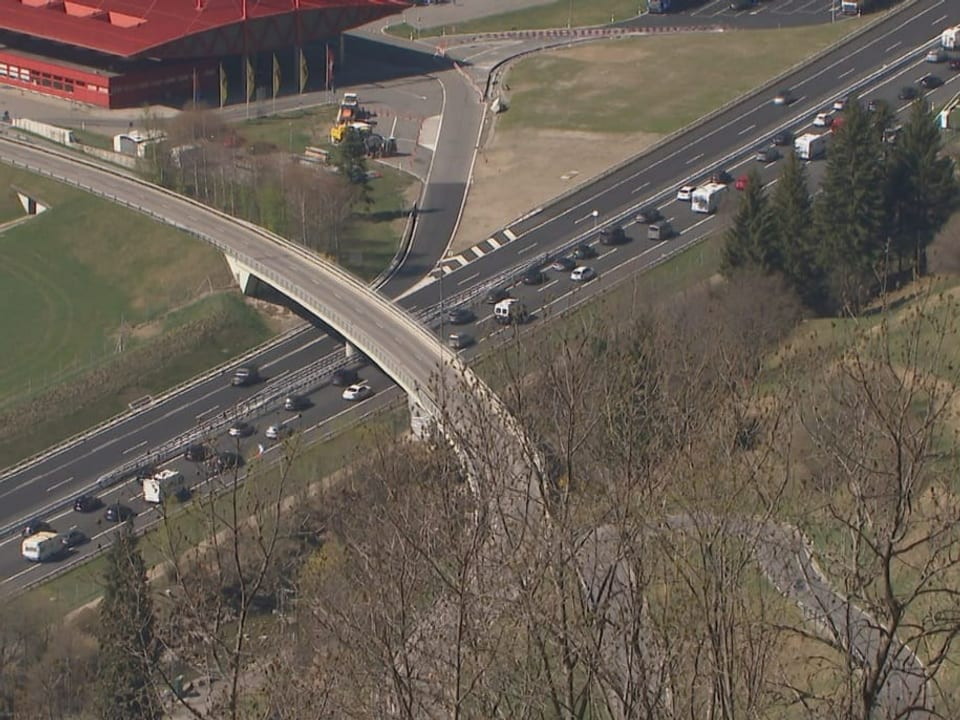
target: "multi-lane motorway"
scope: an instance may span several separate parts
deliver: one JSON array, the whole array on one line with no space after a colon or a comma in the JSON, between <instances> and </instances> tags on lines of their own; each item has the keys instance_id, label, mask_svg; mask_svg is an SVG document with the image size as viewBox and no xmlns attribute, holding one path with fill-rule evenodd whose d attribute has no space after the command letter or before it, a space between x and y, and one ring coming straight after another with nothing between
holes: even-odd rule
<instances>
[{"instance_id":1,"label":"multi-lane motorway","mask_svg":"<svg viewBox=\"0 0 960 720\"><path fill-rule=\"evenodd\" d=\"M796 131L805 126L825 103L868 76L879 73L866 90L895 102L898 89L928 71L938 72L949 82L933 96L939 101L960 90L960 81L943 66L925 66L921 57L910 59L905 54L930 42L943 27L960 21L943 0L921 0L900 16L886 22L778 84L791 86L801 99L784 110L769 103L773 91L742 101L713 119L522 222L495 236L503 247L407 295L401 303L409 309L427 307L446 297L483 285L510 268L526 264L579 235L592 235L595 209L600 224L612 222L635 206L656 202L682 234L667 243L649 243L641 233L627 226L633 242L606 251L593 263L602 278L581 288L556 272L540 287L514 290L532 307L584 298L618 278L657 262L662 256L709 233L719 221L713 216L694 216L686 206L672 201L676 186L690 179L698 180L720 163L737 174L737 166L751 161L753 147L784 125ZM72 496L103 472L194 425L202 418L228 409L245 391L230 387L225 376L217 376L34 465L0 480L0 498L4 509L0 526L26 516L57 498ZM276 378L336 349L338 344L320 332L308 331L270 350L258 360L268 378ZM24 565L19 558L17 538L0 541L0 576L6 578L1 590L8 591L33 580L51 568ZM303 428L348 409L335 388L323 388L312 395L314 407L294 422ZM57 526L77 523L92 536L100 530L93 517L68 514ZM374 368L364 371L378 391L385 391L391 383ZM479 304L481 322L466 330L482 338L492 326ZM110 491L127 500L138 493L130 484ZM776 164L763 168L765 182L775 179ZM260 434L246 442L248 450L265 441ZM260 431L274 419L265 419L257 424Z\"/></svg>"}]
</instances>

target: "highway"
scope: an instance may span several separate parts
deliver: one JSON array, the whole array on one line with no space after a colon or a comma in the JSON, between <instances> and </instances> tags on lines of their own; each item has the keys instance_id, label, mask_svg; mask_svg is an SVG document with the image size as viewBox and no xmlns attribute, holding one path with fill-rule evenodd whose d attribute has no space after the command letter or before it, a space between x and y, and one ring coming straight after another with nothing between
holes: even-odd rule
<instances>
[{"instance_id":1,"label":"highway","mask_svg":"<svg viewBox=\"0 0 960 720\"><path fill-rule=\"evenodd\" d=\"M654 264L665 255L708 234L719 221L713 216L694 216L687 208L670 201L677 185L689 178L700 178L729 153L734 156L726 165L733 173L750 155L753 147L782 124L799 129L830 98L849 84L932 38L941 27L957 22L957 17L944 19L944 1L918 3L908 19L894 18L781 84L794 87L803 98L786 110L772 107L769 93L739 103L699 129L678 138L616 172L508 230L518 238L512 242L503 234L501 248L406 296L402 303L409 309L423 308L459 292L477 288L510 267L526 263L578 234L592 234L592 209L599 210L601 224L634 206L656 200L684 234L668 243L649 243L631 228L632 243L611 249L594 263L602 278L581 288L554 273L546 285L514 291L533 307L549 304L559 308L578 302L617 279ZM157 445L211 413L222 412L248 391L229 387L226 376L217 376L106 431L0 482L0 497L5 502L3 524L31 514L56 496L69 497L132 454ZM276 378L334 350L338 344L318 332L306 332L257 359L268 378ZM17 579L3 583L4 593L33 580L48 569L23 565L17 554L16 541L0 544L0 576ZM314 407L299 421L305 427L348 408L335 388L324 388L313 394ZM878 93L893 100L899 87L930 69L917 62L905 62L902 68L881 79ZM95 517L72 515L57 525L78 524L93 535L99 530ZM940 99L955 91L957 83L942 66L936 70L950 82L934 96ZM376 370L366 370L376 389L385 390L391 383ZM491 325L482 311L481 322L465 329L482 338ZM112 490L128 498L137 494L129 485ZM245 443L248 450L265 441L260 434ZM766 180L774 179L776 165L764 169ZM9 157L8 147L2 145L2 156Z\"/></svg>"}]
</instances>

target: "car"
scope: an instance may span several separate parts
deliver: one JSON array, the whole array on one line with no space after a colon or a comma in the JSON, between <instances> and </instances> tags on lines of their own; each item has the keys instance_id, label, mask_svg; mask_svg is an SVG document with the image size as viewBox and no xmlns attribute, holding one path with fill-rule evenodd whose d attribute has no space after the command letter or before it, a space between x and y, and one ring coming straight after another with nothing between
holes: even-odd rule
<instances>
[{"instance_id":1,"label":"car","mask_svg":"<svg viewBox=\"0 0 960 720\"><path fill-rule=\"evenodd\" d=\"M276 440L283 439L293 434L293 430L289 426L282 424L272 424L266 429L265 434L266 438Z\"/></svg>"},{"instance_id":2,"label":"car","mask_svg":"<svg viewBox=\"0 0 960 720\"><path fill-rule=\"evenodd\" d=\"M667 240L673 237L677 234L671 223L665 219L651 224L647 227L648 235L648 239L659 242Z\"/></svg>"},{"instance_id":3,"label":"car","mask_svg":"<svg viewBox=\"0 0 960 720\"><path fill-rule=\"evenodd\" d=\"M541 285L547 277L540 267L535 266L527 269L521 277L521 282L526 285Z\"/></svg>"},{"instance_id":4,"label":"car","mask_svg":"<svg viewBox=\"0 0 960 720\"><path fill-rule=\"evenodd\" d=\"M783 147L784 146L792 146L794 141L794 136L792 132L788 130L783 130L774 135L772 141L775 146Z\"/></svg>"},{"instance_id":5,"label":"car","mask_svg":"<svg viewBox=\"0 0 960 720\"><path fill-rule=\"evenodd\" d=\"M749 185L749 175L745 174L739 176L736 180L735 185L735 189L739 191L746 190Z\"/></svg>"},{"instance_id":6,"label":"car","mask_svg":"<svg viewBox=\"0 0 960 720\"><path fill-rule=\"evenodd\" d=\"M455 332L449 334L447 338L447 345L454 350L461 350L471 345L474 341L472 336L464 332Z\"/></svg>"},{"instance_id":7,"label":"car","mask_svg":"<svg viewBox=\"0 0 960 720\"><path fill-rule=\"evenodd\" d=\"M928 74L919 79L918 83L924 90L932 90L941 87L945 82L937 75Z\"/></svg>"},{"instance_id":8,"label":"car","mask_svg":"<svg viewBox=\"0 0 960 720\"><path fill-rule=\"evenodd\" d=\"M246 422L242 421L238 421L231 425L228 431L229 436L239 438L247 437L253 434L254 430L253 426Z\"/></svg>"},{"instance_id":9,"label":"car","mask_svg":"<svg viewBox=\"0 0 960 720\"><path fill-rule=\"evenodd\" d=\"M834 116L832 111L823 111L825 112L818 113L813 121L813 125L816 127L820 127L829 128L833 123Z\"/></svg>"},{"instance_id":10,"label":"car","mask_svg":"<svg viewBox=\"0 0 960 720\"><path fill-rule=\"evenodd\" d=\"M755 155L755 160L762 163L769 163L774 162L781 157L781 153L775 145L758 148L758 149Z\"/></svg>"},{"instance_id":11,"label":"car","mask_svg":"<svg viewBox=\"0 0 960 720\"><path fill-rule=\"evenodd\" d=\"M214 456L211 464L214 474L218 474L224 471L239 467L243 464L243 458L237 452L231 451L223 451Z\"/></svg>"},{"instance_id":12,"label":"car","mask_svg":"<svg viewBox=\"0 0 960 720\"><path fill-rule=\"evenodd\" d=\"M578 266L571 272L570 277L571 281L578 282L586 282L596 278L596 273L590 266Z\"/></svg>"},{"instance_id":13,"label":"car","mask_svg":"<svg viewBox=\"0 0 960 720\"><path fill-rule=\"evenodd\" d=\"M365 383L358 383L348 387L343 391L342 396L343 399L349 401L362 401L372 395L372 389Z\"/></svg>"},{"instance_id":14,"label":"car","mask_svg":"<svg viewBox=\"0 0 960 720\"><path fill-rule=\"evenodd\" d=\"M843 127L845 123L845 119L842 117L835 117L832 122L831 127L834 131L838 130Z\"/></svg>"},{"instance_id":15,"label":"car","mask_svg":"<svg viewBox=\"0 0 960 720\"><path fill-rule=\"evenodd\" d=\"M662 212L655 205L641 209L637 214L635 220L639 224L650 224L658 221L663 218Z\"/></svg>"},{"instance_id":16,"label":"car","mask_svg":"<svg viewBox=\"0 0 960 720\"><path fill-rule=\"evenodd\" d=\"M597 256L597 252L594 247L586 243L581 243L574 247L571 256L574 259L590 259Z\"/></svg>"},{"instance_id":17,"label":"car","mask_svg":"<svg viewBox=\"0 0 960 720\"><path fill-rule=\"evenodd\" d=\"M132 519L135 515L134 511L127 506L120 503L115 503L108 506L104 514L104 519L109 522L120 523Z\"/></svg>"},{"instance_id":18,"label":"car","mask_svg":"<svg viewBox=\"0 0 960 720\"><path fill-rule=\"evenodd\" d=\"M75 526L73 526L65 533L62 539L62 542L65 548L72 548L87 542L89 539L85 533Z\"/></svg>"},{"instance_id":19,"label":"car","mask_svg":"<svg viewBox=\"0 0 960 720\"><path fill-rule=\"evenodd\" d=\"M896 144L899 134L902 129L902 125L898 125L896 126L890 127L883 129L882 139L884 143L891 144Z\"/></svg>"},{"instance_id":20,"label":"car","mask_svg":"<svg viewBox=\"0 0 960 720\"><path fill-rule=\"evenodd\" d=\"M948 66L950 70L955 71L960 71L960 59L954 59L949 61Z\"/></svg>"},{"instance_id":21,"label":"car","mask_svg":"<svg viewBox=\"0 0 960 720\"><path fill-rule=\"evenodd\" d=\"M207 449L202 443L191 443L185 448L183 456L185 460L197 462L202 461L207 457Z\"/></svg>"},{"instance_id":22,"label":"car","mask_svg":"<svg viewBox=\"0 0 960 720\"><path fill-rule=\"evenodd\" d=\"M509 290L503 287L496 287L489 289L485 296L485 302L488 304L495 304L510 297L510 293Z\"/></svg>"},{"instance_id":23,"label":"car","mask_svg":"<svg viewBox=\"0 0 960 720\"><path fill-rule=\"evenodd\" d=\"M871 112L885 112L891 109L890 107L890 103L883 99L872 99L868 102L867 109Z\"/></svg>"},{"instance_id":24,"label":"car","mask_svg":"<svg viewBox=\"0 0 960 720\"><path fill-rule=\"evenodd\" d=\"M915 87L911 86L905 86L900 89L897 97L901 100L910 101L915 99L919 96L919 92Z\"/></svg>"},{"instance_id":25,"label":"car","mask_svg":"<svg viewBox=\"0 0 960 720\"><path fill-rule=\"evenodd\" d=\"M95 511L102 506L102 501L96 496L88 494L83 494L76 498L73 505L74 512L87 513Z\"/></svg>"},{"instance_id":26,"label":"car","mask_svg":"<svg viewBox=\"0 0 960 720\"><path fill-rule=\"evenodd\" d=\"M601 244L606 245L618 245L626 243L629 239L626 234L623 228L619 226L614 226L612 227L604 228L600 231L599 238Z\"/></svg>"},{"instance_id":27,"label":"car","mask_svg":"<svg viewBox=\"0 0 960 720\"><path fill-rule=\"evenodd\" d=\"M773 99L773 104L779 106L786 106L795 101L795 94L789 88L783 88L777 92Z\"/></svg>"},{"instance_id":28,"label":"car","mask_svg":"<svg viewBox=\"0 0 960 720\"><path fill-rule=\"evenodd\" d=\"M33 518L24 523L21 529L21 535L25 537L33 535L42 532L48 532L53 531L52 526L44 520L39 518Z\"/></svg>"},{"instance_id":29,"label":"car","mask_svg":"<svg viewBox=\"0 0 960 720\"><path fill-rule=\"evenodd\" d=\"M330 383L334 386L339 387L345 387L357 383L358 375L356 369L343 367L336 370L331 377Z\"/></svg>"},{"instance_id":30,"label":"car","mask_svg":"<svg viewBox=\"0 0 960 720\"><path fill-rule=\"evenodd\" d=\"M299 395L289 395L284 400L284 409L287 411L299 411L305 409L309 406L309 400L305 396Z\"/></svg>"},{"instance_id":31,"label":"car","mask_svg":"<svg viewBox=\"0 0 960 720\"><path fill-rule=\"evenodd\" d=\"M231 385L238 387L248 386L259 382L260 378L259 371L257 367L253 365L246 365L236 369L231 380Z\"/></svg>"},{"instance_id":32,"label":"car","mask_svg":"<svg viewBox=\"0 0 960 720\"><path fill-rule=\"evenodd\" d=\"M562 272L570 272L576 267L576 263L571 258L565 257L558 257L551 263L550 268L555 271Z\"/></svg>"},{"instance_id":33,"label":"car","mask_svg":"<svg viewBox=\"0 0 960 720\"><path fill-rule=\"evenodd\" d=\"M677 193L676 198L677 201L687 202L691 201L693 192L696 190L696 186L692 185L685 185L680 188Z\"/></svg>"},{"instance_id":34,"label":"car","mask_svg":"<svg viewBox=\"0 0 960 720\"><path fill-rule=\"evenodd\" d=\"M836 100L835 100L832 106L833 111L840 112L844 111L848 102L849 98L845 96Z\"/></svg>"},{"instance_id":35,"label":"car","mask_svg":"<svg viewBox=\"0 0 960 720\"><path fill-rule=\"evenodd\" d=\"M925 61L929 63L941 63L947 61L947 55L944 49L940 48L936 48L929 50L925 57Z\"/></svg>"},{"instance_id":36,"label":"car","mask_svg":"<svg viewBox=\"0 0 960 720\"><path fill-rule=\"evenodd\" d=\"M717 169L709 176L709 181L713 183L726 184L733 182L734 178L726 169Z\"/></svg>"},{"instance_id":37,"label":"car","mask_svg":"<svg viewBox=\"0 0 960 720\"><path fill-rule=\"evenodd\" d=\"M458 306L447 310L446 316L448 323L455 325L467 324L475 319L475 314L468 307Z\"/></svg>"}]
</instances>

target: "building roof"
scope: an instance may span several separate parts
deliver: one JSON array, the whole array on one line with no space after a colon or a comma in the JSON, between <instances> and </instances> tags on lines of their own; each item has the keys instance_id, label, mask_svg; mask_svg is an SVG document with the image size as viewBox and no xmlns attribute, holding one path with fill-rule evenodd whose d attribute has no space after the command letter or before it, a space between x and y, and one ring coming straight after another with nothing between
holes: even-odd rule
<instances>
[{"instance_id":1,"label":"building roof","mask_svg":"<svg viewBox=\"0 0 960 720\"><path fill-rule=\"evenodd\" d=\"M0 0L0 26L3 30L122 57L130 57L147 54L153 49L189 36L239 24L245 20L255 21L302 11L326 10L332 12L354 9L381 10L376 15L385 15L397 12L410 4L402 0L66 0Z\"/></svg>"}]
</instances>

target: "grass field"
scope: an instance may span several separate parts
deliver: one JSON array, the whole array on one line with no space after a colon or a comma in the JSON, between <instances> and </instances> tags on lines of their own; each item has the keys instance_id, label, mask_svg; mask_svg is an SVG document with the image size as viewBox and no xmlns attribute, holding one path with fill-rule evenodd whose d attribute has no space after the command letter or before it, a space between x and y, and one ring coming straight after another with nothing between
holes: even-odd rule
<instances>
[{"instance_id":1,"label":"grass field","mask_svg":"<svg viewBox=\"0 0 960 720\"><path fill-rule=\"evenodd\" d=\"M861 20L850 20L839 23L786 30L735 31L730 33L681 36L661 36L621 40L538 55L519 62L511 68L505 80L509 86L509 110L498 119L499 127L506 132L528 128L609 133L645 132L663 134L674 131L757 86L852 31Z\"/></svg>"},{"instance_id":2,"label":"grass field","mask_svg":"<svg viewBox=\"0 0 960 720\"><path fill-rule=\"evenodd\" d=\"M331 105L291 112L275 116L256 119L237 124L236 129L247 142L274 146L280 151L301 154L306 146L329 146L329 129L336 115L336 107Z\"/></svg>"},{"instance_id":3,"label":"grass field","mask_svg":"<svg viewBox=\"0 0 960 720\"><path fill-rule=\"evenodd\" d=\"M391 26L387 31L399 37L425 37L446 34L466 34L512 30L594 26L631 18L645 10L646 0L557 0L551 3L476 19L455 25L447 25L432 27L419 27L416 23L416 9L408 11L405 16L406 22Z\"/></svg>"}]
</instances>

